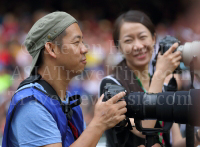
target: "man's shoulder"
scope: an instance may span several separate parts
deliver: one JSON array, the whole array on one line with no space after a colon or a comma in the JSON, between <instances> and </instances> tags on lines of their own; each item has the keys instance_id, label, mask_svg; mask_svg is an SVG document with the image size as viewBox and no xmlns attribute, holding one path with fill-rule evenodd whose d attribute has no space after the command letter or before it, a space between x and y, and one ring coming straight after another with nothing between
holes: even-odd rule
<instances>
[{"instance_id":1,"label":"man's shoulder","mask_svg":"<svg viewBox=\"0 0 200 147\"><path fill-rule=\"evenodd\" d=\"M43 91L37 88L37 87L32 86L30 87L26 87L22 89L16 91L12 97L11 103L9 104L13 107L16 107L16 105L25 103L27 101L38 100L36 99L41 100L42 100L43 96L44 97L46 98L47 94L46 96L45 91Z\"/></svg>"},{"instance_id":2,"label":"man's shoulder","mask_svg":"<svg viewBox=\"0 0 200 147\"><path fill-rule=\"evenodd\" d=\"M36 101L28 101L23 104L24 105L19 105L16 107L16 111L14 114L13 119L11 123L11 127L12 133L17 139L20 145L21 144L28 143L27 145L32 142L26 137L28 136L33 139L34 138L35 145L42 145L38 143L41 141L41 138L45 139L49 139L46 137L50 137L48 134L48 133L54 136L55 137L60 137L60 133L56 122L52 116L46 108L41 104ZM60 139L55 139L58 140Z\"/></svg>"},{"instance_id":3,"label":"man's shoulder","mask_svg":"<svg viewBox=\"0 0 200 147\"><path fill-rule=\"evenodd\" d=\"M29 89L30 91L30 89L35 87L45 92L46 92L42 86L43 85L38 84L40 83L35 82L34 83L30 83L23 86L18 89L17 89L15 93L17 93L21 91Z\"/></svg>"},{"instance_id":4,"label":"man's shoulder","mask_svg":"<svg viewBox=\"0 0 200 147\"><path fill-rule=\"evenodd\" d=\"M34 121L38 119L40 119L40 117L47 117L51 116L48 110L40 103L36 101L23 101L25 102L21 103L18 105L16 107L15 113L16 113L18 114L14 117L19 117L19 122L23 121L23 123L26 121ZM20 119L20 117L24 118L25 119Z\"/></svg>"}]
</instances>

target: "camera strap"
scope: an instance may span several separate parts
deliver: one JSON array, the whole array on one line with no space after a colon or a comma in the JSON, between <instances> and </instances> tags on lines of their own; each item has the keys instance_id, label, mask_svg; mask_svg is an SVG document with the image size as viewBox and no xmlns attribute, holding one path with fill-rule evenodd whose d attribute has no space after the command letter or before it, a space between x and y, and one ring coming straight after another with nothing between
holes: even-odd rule
<instances>
[{"instance_id":1,"label":"camera strap","mask_svg":"<svg viewBox=\"0 0 200 147\"><path fill-rule=\"evenodd\" d=\"M44 80L42 79L41 75L37 74L39 75L34 75L30 76L26 79L20 83L19 87L16 89L18 89L24 86L25 85L36 82L40 84L44 89L47 93L46 93L49 97L53 99L58 100L62 108L62 109L66 116L69 121L72 118L73 112L72 108L77 106L81 104L81 99L80 95L75 95L71 97L68 98L68 103L66 103L62 102L60 98L57 94L56 92L51 85ZM35 87L33 88L37 88L35 89L40 90L42 92L39 88Z\"/></svg>"},{"instance_id":2,"label":"camera strap","mask_svg":"<svg viewBox=\"0 0 200 147\"><path fill-rule=\"evenodd\" d=\"M174 79L174 74L172 74L172 77L169 82L167 86L165 87L167 88L166 91L174 91L172 92L179 90L177 89L178 85L177 87L177 82L175 78Z\"/></svg>"},{"instance_id":3,"label":"camera strap","mask_svg":"<svg viewBox=\"0 0 200 147\"><path fill-rule=\"evenodd\" d=\"M127 128L130 130L133 130L133 127L136 127L134 126L132 126L129 118L127 116L126 119L128 124Z\"/></svg>"},{"instance_id":4,"label":"camera strap","mask_svg":"<svg viewBox=\"0 0 200 147\"><path fill-rule=\"evenodd\" d=\"M128 125L123 127L116 127L112 128L112 136L114 141L115 147L118 147L125 146L125 144L127 141L129 137L129 133L123 133L123 141L122 141L118 138L122 136L120 135L119 137L119 132L123 132L125 130L132 130L133 128L133 126L132 126L129 118L127 116L125 120L126 124L128 123Z\"/></svg>"}]
</instances>

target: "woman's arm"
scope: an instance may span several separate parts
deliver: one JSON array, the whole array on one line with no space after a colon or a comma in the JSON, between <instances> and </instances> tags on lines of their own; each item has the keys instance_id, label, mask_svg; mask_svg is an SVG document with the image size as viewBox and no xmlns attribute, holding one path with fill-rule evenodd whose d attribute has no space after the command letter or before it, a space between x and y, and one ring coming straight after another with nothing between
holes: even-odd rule
<instances>
[{"instance_id":1,"label":"woman's arm","mask_svg":"<svg viewBox=\"0 0 200 147\"><path fill-rule=\"evenodd\" d=\"M186 138L183 138L180 132L180 128L178 124L176 123L174 123L171 129L172 133L172 146L175 147L186 147ZM197 134L194 134L194 138L195 138L194 142L194 146L196 147L196 146L200 145L200 141L197 140L196 135ZM200 138L200 131L198 131L198 135Z\"/></svg>"},{"instance_id":2,"label":"woman's arm","mask_svg":"<svg viewBox=\"0 0 200 147\"><path fill-rule=\"evenodd\" d=\"M186 139L181 137L183 136L181 135L179 125L176 123L174 123L171 129L172 133L172 146L175 147L186 147Z\"/></svg>"}]
</instances>

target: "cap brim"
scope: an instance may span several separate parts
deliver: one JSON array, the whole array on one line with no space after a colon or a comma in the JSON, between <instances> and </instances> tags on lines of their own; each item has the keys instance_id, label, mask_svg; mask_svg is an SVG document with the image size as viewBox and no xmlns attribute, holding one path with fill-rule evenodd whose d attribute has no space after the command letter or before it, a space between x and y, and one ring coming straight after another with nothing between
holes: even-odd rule
<instances>
[{"instance_id":1,"label":"cap brim","mask_svg":"<svg viewBox=\"0 0 200 147\"><path fill-rule=\"evenodd\" d=\"M37 54L35 56L32 61L30 73L30 75L37 74L36 72L38 71L33 71L35 70L33 69L38 70L36 69L35 68L36 63L37 63L41 50L39 50Z\"/></svg>"}]
</instances>

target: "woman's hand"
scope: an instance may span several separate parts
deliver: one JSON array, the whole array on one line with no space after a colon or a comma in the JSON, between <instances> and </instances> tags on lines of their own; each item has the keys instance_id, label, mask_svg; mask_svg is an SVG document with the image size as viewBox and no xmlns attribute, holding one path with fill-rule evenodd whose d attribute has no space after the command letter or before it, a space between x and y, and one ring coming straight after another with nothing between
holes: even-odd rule
<instances>
[{"instance_id":1,"label":"woman's hand","mask_svg":"<svg viewBox=\"0 0 200 147\"><path fill-rule=\"evenodd\" d=\"M151 93L157 93L162 92L162 88L164 83L165 78L170 74L179 66L181 58L181 52L179 51L174 52L174 50L178 47L178 43L176 43L172 45L171 48L162 55L159 53L157 60L156 66L156 70L152 78L152 81L148 92Z\"/></svg>"},{"instance_id":2,"label":"woman's hand","mask_svg":"<svg viewBox=\"0 0 200 147\"><path fill-rule=\"evenodd\" d=\"M178 43L174 43L176 44L173 44L162 56L159 52L156 65L156 72L165 77L162 78L168 77L167 76L172 73L173 73L174 70L179 66L181 58L182 58L181 56L181 52L179 51L174 52L178 46Z\"/></svg>"}]
</instances>

